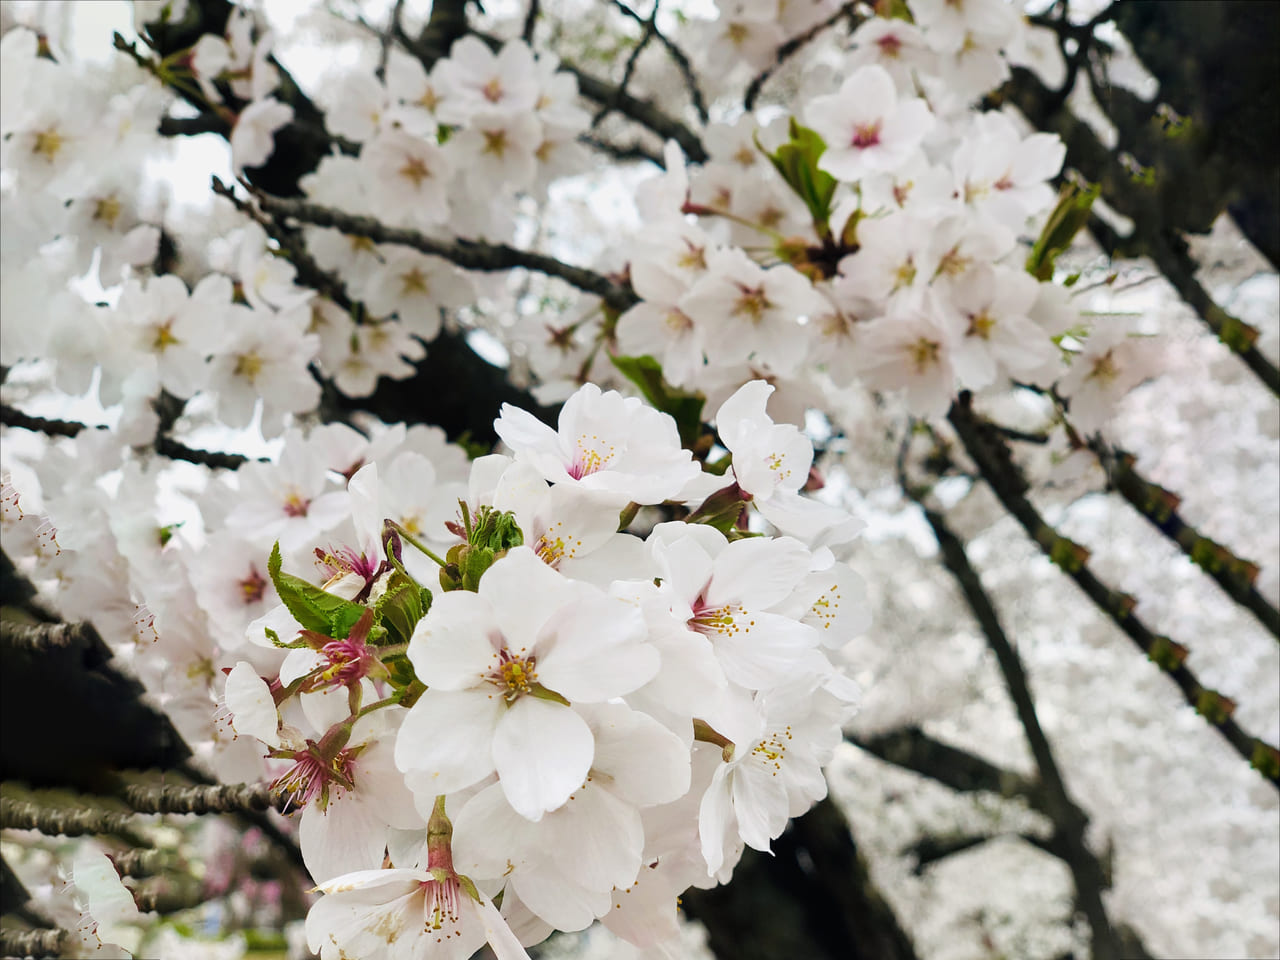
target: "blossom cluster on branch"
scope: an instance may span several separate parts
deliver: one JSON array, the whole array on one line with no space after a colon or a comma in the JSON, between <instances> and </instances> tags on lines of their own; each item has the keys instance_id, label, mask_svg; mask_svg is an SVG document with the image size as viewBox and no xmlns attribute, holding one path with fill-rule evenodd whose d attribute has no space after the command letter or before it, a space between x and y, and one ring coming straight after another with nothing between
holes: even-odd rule
<instances>
[{"instance_id":1,"label":"blossom cluster on branch","mask_svg":"<svg viewBox=\"0 0 1280 960\"><path fill-rule=\"evenodd\" d=\"M1015 111L977 106L1020 62L1051 71L1037 32L1004 0L877 2L718 0L716 18L687 24L693 57L628 6L643 37L611 90L539 42L536 18L451 37L443 2L417 40L403 32L397 3L376 63L336 63L315 91L296 84L263 15L236 3L212 26L199 0L138 0L136 42L118 35L108 64L84 66L33 29L8 23L0 44L0 194L5 424L49 435L4 451L4 547L60 618L92 623L190 745L200 767L226 783L270 783L294 814L301 857L321 896L309 907L305 940L322 957L467 957L486 942L506 960L558 930L578 931L598 920L636 946L662 952L676 937L680 892L727 882L746 846L762 851L828 790L823 774L858 698L836 652L869 628L871 614L847 556L861 523L822 488L804 416L859 388L902 400L906 416L940 422L958 394L1026 386L1048 395L1084 436L1099 430L1124 394L1154 372L1156 345L1117 319L1083 315L1055 263L1087 221L1098 190L1065 172L1062 140L1033 130ZM498 336L541 402L562 404L557 429L511 404L492 422L503 452L480 454L434 427L381 422L356 410L393 380L421 383L421 364L442 335L474 327ZM553 186L593 170L591 147L628 154L601 132L613 113L666 139L665 150L633 149L664 168L635 187L636 228L601 237L594 270L551 258L532 237L530 210L554 203ZM236 186L215 182L213 208L178 216L142 172L186 131L223 136ZM85 915L74 942L138 948L140 918L100 852L76 861ZM626 90L655 35L685 79L698 132ZM850 35L797 75L789 109L755 102L783 61L841 23ZM276 445L263 461L196 449L179 438L198 429L226 439L249 427ZM43 397L79 398L109 423L100 430L18 409ZM300 138L318 148L293 180L266 175L297 157ZM745 104L725 107L736 83L754 75ZM431 423L434 397L424 388L417 419ZM169 49L192 23L208 29Z\"/></svg>"}]
</instances>

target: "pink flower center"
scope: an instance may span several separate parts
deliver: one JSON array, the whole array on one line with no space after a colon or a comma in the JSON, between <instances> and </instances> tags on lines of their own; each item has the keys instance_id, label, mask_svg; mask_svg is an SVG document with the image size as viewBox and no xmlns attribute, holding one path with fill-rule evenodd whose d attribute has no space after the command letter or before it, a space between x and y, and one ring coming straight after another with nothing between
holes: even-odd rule
<instances>
[{"instance_id":1,"label":"pink flower center","mask_svg":"<svg viewBox=\"0 0 1280 960\"><path fill-rule=\"evenodd\" d=\"M616 453L616 447L604 441L597 435L588 435L584 433L578 437L575 447L575 455L573 461L565 468L573 479L581 479L605 468L613 459Z\"/></svg>"},{"instance_id":2,"label":"pink flower center","mask_svg":"<svg viewBox=\"0 0 1280 960\"><path fill-rule=\"evenodd\" d=\"M710 606L701 595L693 604L693 615L688 625L705 636L712 637L733 635L745 630L749 631L756 623L741 604L727 604L716 606Z\"/></svg>"},{"instance_id":3,"label":"pink flower center","mask_svg":"<svg viewBox=\"0 0 1280 960\"><path fill-rule=\"evenodd\" d=\"M308 514L309 501L303 498L295 492L290 494L283 504L284 513L291 518L304 517Z\"/></svg>"},{"instance_id":4,"label":"pink flower center","mask_svg":"<svg viewBox=\"0 0 1280 960\"><path fill-rule=\"evenodd\" d=\"M443 943L462 935L459 927L461 891L459 882L455 877L451 876L443 881L433 879L422 882L421 887L424 897L424 931L428 934L434 933L436 942Z\"/></svg>"},{"instance_id":5,"label":"pink flower center","mask_svg":"<svg viewBox=\"0 0 1280 960\"><path fill-rule=\"evenodd\" d=\"M333 783L346 788L352 784L353 756L350 750L340 750L331 762L325 762L313 744L309 744L309 749L296 755L294 766L272 784L274 788L286 790L290 795L289 806L306 806L314 800L319 802L321 809L326 806L329 798L329 788Z\"/></svg>"},{"instance_id":6,"label":"pink flower center","mask_svg":"<svg viewBox=\"0 0 1280 960\"><path fill-rule=\"evenodd\" d=\"M897 58L903 45L901 39L895 34L890 33L883 36L876 42L880 49L881 55L886 58Z\"/></svg>"},{"instance_id":7,"label":"pink flower center","mask_svg":"<svg viewBox=\"0 0 1280 960\"><path fill-rule=\"evenodd\" d=\"M239 585L243 602L247 606L261 601L264 595L265 587L265 581L255 568L251 566L248 576L239 581Z\"/></svg>"},{"instance_id":8,"label":"pink flower center","mask_svg":"<svg viewBox=\"0 0 1280 960\"><path fill-rule=\"evenodd\" d=\"M336 639L324 645L320 651L328 663L319 676L317 686L348 686L357 682L368 674L377 659L363 639L348 638Z\"/></svg>"},{"instance_id":9,"label":"pink flower center","mask_svg":"<svg viewBox=\"0 0 1280 960\"><path fill-rule=\"evenodd\" d=\"M859 149L865 149L879 144L882 124L879 119L871 123L855 125L853 137L850 142L851 147Z\"/></svg>"}]
</instances>

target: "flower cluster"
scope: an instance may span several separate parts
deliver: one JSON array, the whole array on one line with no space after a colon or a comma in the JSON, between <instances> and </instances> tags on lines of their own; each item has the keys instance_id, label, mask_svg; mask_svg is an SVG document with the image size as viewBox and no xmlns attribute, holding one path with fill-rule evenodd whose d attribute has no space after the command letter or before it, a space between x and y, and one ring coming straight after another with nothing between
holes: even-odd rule
<instances>
[{"instance_id":1,"label":"flower cluster","mask_svg":"<svg viewBox=\"0 0 1280 960\"><path fill-rule=\"evenodd\" d=\"M321 587L285 572L281 541L265 567L281 602L245 628L259 659L239 661L228 673L223 698L236 736L255 739L301 816L299 836L307 867L325 895L307 917L308 942L323 956L468 956L487 939L502 956L517 956L552 930L581 930L599 918L623 938L644 946L676 936L676 902L684 888L727 881L745 844L764 851L790 820L827 792L822 772L851 713L855 690L827 656L868 626L859 580L821 541L848 541L857 523L830 507L817 525L795 505L813 453L799 431L768 419L769 385L754 381L725 403L715 416L729 453L716 476L681 447L674 419L635 400L586 385L565 403L556 431L519 409L505 406L495 426L511 451L474 460L464 490L437 486L414 520L403 508L403 454L383 468L368 462L351 475L347 491L353 540L320 552L329 577ZM748 532L750 505L782 523L795 517L800 538ZM645 506L672 516L640 536L627 528ZM417 478L425 491L433 487L429 468Z\"/></svg>"},{"instance_id":2,"label":"flower cluster","mask_svg":"<svg viewBox=\"0 0 1280 960\"><path fill-rule=\"evenodd\" d=\"M478 241L526 245L531 211L559 177L587 172L596 123L580 104L577 76L531 39L458 38L445 55L419 59L391 43L380 60L335 66L324 82L300 95L264 17L234 4L225 25L163 58L146 25L191 17L187 0L140 0L133 5L141 39L104 64L84 66L0 9L0 206L5 403L45 397L102 408L111 426L37 445L8 431L0 503L6 548L63 618L91 620L210 770L228 782L270 779L291 795L304 857L321 891L306 933L322 956L466 955L487 939L501 955L600 918L635 944L673 936L678 892L727 880L745 844L761 850L826 789L822 774L855 698L831 653L868 626L859 580L839 557L860 526L847 511L812 497L814 448L793 423L864 388L901 395L914 416L941 414L957 392L1031 382L1057 391L1080 430L1091 431L1151 368L1149 344L1080 315L1053 267L1086 216L1093 193L1069 182L1054 196L1065 153L1056 136L1030 133L1012 110L978 112L971 104L1034 54L1035 34L1004 0L878 3L841 49L829 44L838 3L723 0L717 20L687 24L712 104L701 165L668 142L662 174L638 184L639 234L614 233L601 257L618 298L567 305L537 277L519 292L433 255L219 198L210 212L183 211L139 173L191 116L226 133L229 168L249 177L292 160L301 134L328 150L295 186L308 202L470 251ZM437 429L354 418L361 430L314 423L325 391L367 398L384 378L404 378L458 312L497 335L533 373L539 399L566 400L558 431L509 406L496 423L509 453L471 459ZM787 117L769 106L743 113L718 95L802 36L818 51ZM219 436L256 426L279 455L214 475L155 456L163 441L206 427ZM628 380L659 408L602 388ZM648 60L636 54L626 70L643 87ZM700 426L714 418L719 458Z\"/></svg>"}]
</instances>

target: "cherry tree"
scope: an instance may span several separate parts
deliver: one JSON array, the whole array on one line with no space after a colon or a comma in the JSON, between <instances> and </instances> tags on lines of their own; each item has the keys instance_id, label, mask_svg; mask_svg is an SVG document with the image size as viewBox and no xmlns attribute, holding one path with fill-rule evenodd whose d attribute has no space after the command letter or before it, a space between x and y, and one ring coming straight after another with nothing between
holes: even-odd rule
<instances>
[{"instance_id":1,"label":"cherry tree","mask_svg":"<svg viewBox=\"0 0 1280 960\"><path fill-rule=\"evenodd\" d=\"M1016 4L1000 0L328 3L136 0L110 25L101 5L4 3L0 51L4 597L3 942L6 954L114 956L472 957L584 956L869 957L1275 955L1280 767L1280 537L1276 524L1280 215L1274 169L1279 132L1260 77L1280 31L1269 5Z\"/></svg>"}]
</instances>

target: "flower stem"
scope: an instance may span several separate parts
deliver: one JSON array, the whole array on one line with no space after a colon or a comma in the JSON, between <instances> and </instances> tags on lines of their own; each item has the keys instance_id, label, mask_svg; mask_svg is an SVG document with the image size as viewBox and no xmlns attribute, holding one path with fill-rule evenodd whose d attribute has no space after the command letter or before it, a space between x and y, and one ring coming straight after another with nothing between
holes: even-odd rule
<instances>
[{"instance_id":1,"label":"flower stem","mask_svg":"<svg viewBox=\"0 0 1280 960\"><path fill-rule=\"evenodd\" d=\"M440 566L442 567L446 566L446 562L438 556L420 541L406 530L399 524L394 521L388 519L386 523L395 529L401 537Z\"/></svg>"},{"instance_id":2,"label":"flower stem","mask_svg":"<svg viewBox=\"0 0 1280 960\"><path fill-rule=\"evenodd\" d=\"M357 720L370 713L378 709L399 704L405 693L407 687L395 691L389 696L381 700L376 701L365 706L357 712L353 717Z\"/></svg>"}]
</instances>

